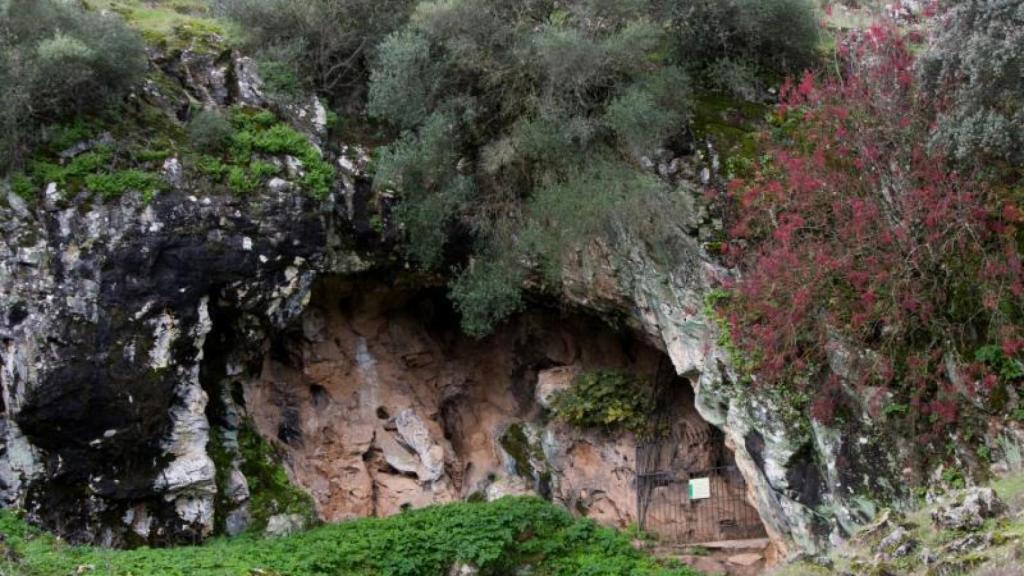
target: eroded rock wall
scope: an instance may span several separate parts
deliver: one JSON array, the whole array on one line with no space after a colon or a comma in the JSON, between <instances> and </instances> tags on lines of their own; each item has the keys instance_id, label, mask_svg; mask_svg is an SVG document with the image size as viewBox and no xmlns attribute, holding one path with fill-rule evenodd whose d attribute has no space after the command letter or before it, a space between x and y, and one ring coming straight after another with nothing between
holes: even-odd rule
<instances>
[{"instance_id":1,"label":"eroded rock wall","mask_svg":"<svg viewBox=\"0 0 1024 576\"><path fill-rule=\"evenodd\" d=\"M489 499L507 494L535 493L550 498L609 525L623 527L636 522L636 440L631 433L575 429L551 417L545 406L554 392L568 387L579 372L616 368L653 378L665 356L644 343L615 331L597 320L540 308L518 316L485 340L474 340L459 333L456 316L440 291L394 288L383 282L334 279L321 282L297 326L270 342L258 376L244 383L245 410L263 435L283 448L292 478L314 496L321 518L332 521L371 515L390 515L406 508L466 499ZM676 378L669 422L679 437L706 436L711 428L696 412L688 382ZM667 459L692 470L707 470L721 454L721 444L674 446Z\"/></svg>"},{"instance_id":2,"label":"eroded rock wall","mask_svg":"<svg viewBox=\"0 0 1024 576\"><path fill-rule=\"evenodd\" d=\"M732 366L728 343L705 299L712 290L733 273L714 264L691 227L700 225L683 221L678 234L655 251L629 230L619 230L606 241L596 241L576 253L563 269L563 298L605 317L620 319L667 353L678 372L693 383L697 409L703 418L725 433L725 441L746 481L749 501L756 507L780 557L815 554L848 537L858 526L868 522L881 507L906 505L909 494L901 478L899 442L886 432L883 422L872 417L860 392L845 387L839 399L849 417L837 428L814 423L807 410L806 399L783 390L759 388L743 381ZM837 358L831 371L845 383L842 358Z\"/></svg>"}]
</instances>

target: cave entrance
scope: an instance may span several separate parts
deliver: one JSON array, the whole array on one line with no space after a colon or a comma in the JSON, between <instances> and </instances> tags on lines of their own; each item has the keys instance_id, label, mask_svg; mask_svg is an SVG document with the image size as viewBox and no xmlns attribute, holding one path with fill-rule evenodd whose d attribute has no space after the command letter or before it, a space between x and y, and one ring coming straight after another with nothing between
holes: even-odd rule
<instances>
[{"instance_id":1,"label":"cave entrance","mask_svg":"<svg viewBox=\"0 0 1024 576\"><path fill-rule=\"evenodd\" d=\"M725 445L723 433L714 428L681 428L672 425L673 413L667 408L687 399L677 397L690 386L679 386L672 365L663 361L657 372L657 390L660 412L654 416L664 434L636 443L636 459L637 520L640 529L657 535L660 541L679 545L765 537L766 533L758 513L747 501L745 480L736 466L733 454Z\"/></svg>"},{"instance_id":2,"label":"cave entrance","mask_svg":"<svg viewBox=\"0 0 1024 576\"><path fill-rule=\"evenodd\" d=\"M578 311L532 306L518 312L483 340L465 336L443 289L424 288L413 281L368 275L360 278L324 277L314 286L307 308L290 326L269 338L240 381L239 405L255 430L279 450L290 478L309 493L321 518L328 521L396 514L406 509L454 501L492 499L506 495L537 494L604 525L622 528L639 524L671 541L763 533L756 512L742 501L744 489L724 439L696 410L693 387L687 379L676 375L669 356L636 335ZM581 427L556 416L552 403L555 394L573 388L581 375L608 372L638 376L646 383L653 381L657 402L655 429L668 432L655 443L639 443L634 432L598 426ZM686 498L690 479L716 472L711 503Z\"/></svg>"}]
</instances>

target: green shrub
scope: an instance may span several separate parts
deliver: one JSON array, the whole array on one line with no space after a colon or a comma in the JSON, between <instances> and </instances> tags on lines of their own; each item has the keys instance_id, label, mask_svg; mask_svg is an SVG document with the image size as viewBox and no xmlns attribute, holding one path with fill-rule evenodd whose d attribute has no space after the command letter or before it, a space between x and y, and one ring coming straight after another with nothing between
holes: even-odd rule
<instances>
[{"instance_id":1,"label":"green shrub","mask_svg":"<svg viewBox=\"0 0 1024 576\"><path fill-rule=\"evenodd\" d=\"M215 180L219 181L226 177L230 168L218 158L207 155L202 155L195 159L195 168L202 174L210 177Z\"/></svg>"},{"instance_id":2,"label":"green shrub","mask_svg":"<svg viewBox=\"0 0 1024 576\"><path fill-rule=\"evenodd\" d=\"M737 27L742 43L749 52L746 56L759 62L776 72L798 72L814 64L821 35L818 13L812 0L736 0L738 11Z\"/></svg>"},{"instance_id":3,"label":"green shrub","mask_svg":"<svg viewBox=\"0 0 1024 576\"><path fill-rule=\"evenodd\" d=\"M995 345L985 345L976 350L974 360L978 362L982 363L992 370L1002 381L1009 383L1024 380L1024 361L1017 357L1007 355L1001 346Z\"/></svg>"},{"instance_id":4,"label":"green shrub","mask_svg":"<svg viewBox=\"0 0 1024 576\"><path fill-rule=\"evenodd\" d=\"M148 66L141 39L115 16L88 11L76 4L57 0L0 0L0 83L4 88L0 97L0 172L21 161L28 147L33 145L43 125L97 112L118 101L141 80Z\"/></svg>"},{"instance_id":5,"label":"green shrub","mask_svg":"<svg viewBox=\"0 0 1024 576\"><path fill-rule=\"evenodd\" d=\"M672 216L679 207L670 187L651 173L638 170L632 165L617 158L607 157L590 158L581 168L566 169L564 176L538 186L525 208L530 217L530 224L520 236L520 244L541 267L546 280L552 284L557 284L562 273L563 255L568 248L579 245L582 239L604 237L616 242L625 233L667 246L674 224Z\"/></svg>"},{"instance_id":6,"label":"green shrub","mask_svg":"<svg viewBox=\"0 0 1024 576\"><path fill-rule=\"evenodd\" d=\"M11 176L10 180L11 190L20 197L28 202L34 201L41 189L33 183L32 179L26 176L22 173L16 173Z\"/></svg>"},{"instance_id":7,"label":"green shrub","mask_svg":"<svg viewBox=\"0 0 1024 576\"><path fill-rule=\"evenodd\" d=\"M717 82L715 74L723 61L742 68L755 68L760 72L774 76L797 73L816 62L821 33L818 13L812 0L692 0L670 4L669 11L673 20L673 30L678 41L677 48L681 58L693 69L699 70L712 83Z\"/></svg>"},{"instance_id":8,"label":"green shrub","mask_svg":"<svg viewBox=\"0 0 1024 576\"><path fill-rule=\"evenodd\" d=\"M327 197L333 185L336 173L334 167L323 158L321 153L304 135L282 122L270 111L237 108L231 111L226 132L222 127L214 131L226 133L221 156L210 153L200 154L193 159L195 170L215 181L226 184L231 191L238 194L247 194L256 190L271 177L281 172L278 165L253 157L258 154L281 157L291 156L301 161L304 174L300 182L303 188L318 198Z\"/></svg>"},{"instance_id":9,"label":"green shrub","mask_svg":"<svg viewBox=\"0 0 1024 576\"><path fill-rule=\"evenodd\" d=\"M433 576L447 573L456 563L469 563L485 574L529 573L538 576L697 576L693 571L674 562L662 564L634 549L628 536L583 519L573 519L568 512L535 498L506 498L490 503L460 503L414 510L389 518L361 520L322 527L285 538L261 539L254 536L217 540L204 546L123 551L86 547L73 547L28 527L10 511L0 511L0 527L15 573L36 576L76 573L82 566L97 566L107 576L215 576L245 574L279 574L293 576Z\"/></svg>"},{"instance_id":10,"label":"green shrub","mask_svg":"<svg viewBox=\"0 0 1024 576\"><path fill-rule=\"evenodd\" d=\"M75 145L93 138L103 131L99 122L93 119L78 117L69 121L46 127L43 130L44 134L41 143L46 152L55 155Z\"/></svg>"},{"instance_id":11,"label":"green shrub","mask_svg":"<svg viewBox=\"0 0 1024 576\"><path fill-rule=\"evenodd\" d=\"M379 188L397 189L403 200L399 207L398 216L405 226L408 240L406 246L407 253L423 266L429 268L439 264L447 237L447 226L458 217L458 207L473 195L473 180L457 173L456 166L455 136L450 118L443 114L435 114L428 119L418 132L406 132L394 143L381 149L376 167L375 185Z\"/></svg>"},{"instance_id":12,"label":"green shrub","mask_svg":"<svg viewBox=\"0 0 1024 576\"><path fill-rule=\"evenodd\" d=\"M193 148L205 153L215 153L222 152L228 143L233 131L230 121L219 112L214 110L204 110L195 115L189 124L188 129L189 141Z\"/></svg>"},{"instance_id":13,"label":"green shrub","mask_svg":"<svg viewBox=\"0 0 1024 576\"><path fill-rule=\"evenodd\" d=\"M481 337L486 335L503 319L520 309L523 305L521 287L524 280L522 267L498 255L478 259L451 283L451 296L462 316L462 328L472 336Z\"/></svg>"},{"instance_id":14,"label":"green shrub","mask_svg":"<svg viewBox=\"0 0 1024 576\"><path fill-rule=\"evenodd\" d=\"M935 35L919 62L919 71L927 93L939 103L940 111L932 144L938 149L975 166L984 166L990 162L1010 163L1019 168L1024 166L1024 73L1024 45L1021 41L1020 31L1024 26L1024 0L1006 0L998 2L954 2L938 27Z\"/></svg>"},{"instance_id":15,"label":"green shrub","mask_svg":"<svg viewBox=\"0 0 1024 576\"><path fill-rule=\"evenodd\" d=\"M360 99L364 96L369 60L379 42L404 22L414 1L410 0L215 0L219 11L238 22L246 32L248 44L259 52L260 69L271 93L288 98L298 91L311 88L338 98L353 97Z\"/></svg>"},{"instance_id":16,"label":"green shrub","mask_svg":"<svg viewBox=\"0 0 1024 576\"><path fill-rule=\"evenodd\" d=\"M230 166L227 172L227 182L230 189L237 194L247 194L255 190L260 182L250 174L246 172L245 168L238 166Z\"/></svg>"},{"instance_id":17,"label":"green shrub","mask_svg":"<svg viewBox=\"0 0 1024 576\"><path fill-rule=\"evenodd\" d=\"M30 164L28 174L18 173L12 179L12 185L15 191L28 200L36 197L41 189L52 182L60 189L73 192L84 188L106 200L116 199L128 191L136 191L142 194L144 200L148 202L159 192L167 189L167 184L159 174L138 169L110 171L114 151L104 148L81 154L64 166L44 161L35 161Z\"/></svg>"},{"instance_id":18,"label":"green shrub","mask_svg":"<svg viewBox=\"0 0 1024 576\"><path fill-rule=\"evenodd\" d=\"M250 173L256 178L261 180L275 175L280 172L280 168L276 165L272 163L257 160L253 160L249 166Z\"/></svg>"},{"instance_id":19,"label":"green shrub","mask_svg":"<svg viewBox=\"0 0 1024 576\"><path fill-rule=\"evenodd\" d=\"M302 60L303 54L303 46L301 42L293 40L263 48L257 54L257 63L265 92L273 99L280 102L292 102L308 88L303 80L303 72L299 64Z\"/></svg>"},{"instance_id":20,"label":"green shrub","mask_svg":"<svg viewBox=\"0 0 1024 576\"><path fill-rule=\"evenodd\" d=\"M552 399L553 410L557 417L579 428L603 428L611 431L627 430L643 437L649 437L662 432L655 429L656 424L650 419L657 409L651 381L620 370L599 370L580 374L575 378L570 388L557 392Z\"/></svg>"},{"instance_id":21,"label":"green shrub","mask_svg":"<svg viewBox=\"0 0 1024 576\"><path fill-rule=\"evenodd\" d=\"M669 59L666 22L655 22L645 3L590 0L558 6L547 3L511 4L494 0L420 3L407 26L384 41L373 67L369 91L369 113L401 131L399 138L380 153L374 186L397 191L401 201L396 214L406 233L406 252L414 263L428 269L449 263L463 268L450 293L463 317L463 328L478 336L518 307L527 262L542 262L554 271L563 256L596 236L617 228L648 229L641 221L664 218L663 211L651 210L664 188L648 186L640 160L656 151L672 135L683 132L689 113L689 81L681 66ZM455 236L464 243L468 234L477 251L476 263L445 262L449 240ZM555 214L532 208L548 205L568 208ZM616 174L614 181L605 184L598 175ZM570 196L564 203L555 198L561 194Z\"/></svg>"},{"instance_id":22,"label":"green shrub","mask_svg":"<svg viewBox=\"0 0 1024 576\"><path fill-rule=\"evenodd\" d=\"M640 87L625 91L623 95L611 102L606 113L606 122L631 152L639 156L657 146L673 133L679 131L682 124L682 117L675 111L659 107L652 94Z\"/></svg>"},{"instance_id":23,"label":"green shrub","mask_svg":"<svg viewBox=\"0 0 1024 576\"><path fill-rule=\"evenodd\" d=\"M415 30L404 30L389 38L383 45L373 71L372 81L369 87L370 114L387 120L400 128L407 128L419 125L430 113L430 102L435 96L434 92L441 87L433 85L441 80L442 62L430 55L430 40L422 33Z\"/></svg>"}]
</instances>

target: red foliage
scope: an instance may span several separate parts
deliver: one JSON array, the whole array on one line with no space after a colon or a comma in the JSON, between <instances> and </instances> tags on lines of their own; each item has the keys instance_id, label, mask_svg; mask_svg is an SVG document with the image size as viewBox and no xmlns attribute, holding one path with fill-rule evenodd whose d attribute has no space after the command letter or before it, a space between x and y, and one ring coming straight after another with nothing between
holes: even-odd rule
<instances>
[{"instance_id":1,"label":"red foliage","mask_svg":"<svg viewBox=\"0 0 1024 576\"><path fill-rule=\"evenodd\" d=\"M902 38L889 27L876 26L841 44L844 76L820 79L807 72L798 83L785 83L766 158L748 177L730 183L725 192L736 209L726 253L744 273L731 287L734 296L726 309L735 340L755 360L758 385L789 384L820 392L813 406L816 418L831 418L834 391L823 371L829 365L830 345L840 341L850 350L869 351L856 366L855 384L898 390L937 425L952 423L957 413L953 384L960 376L947 374L943 355L952 350L966 355L985 343L1002 344L1008 355L1024 350L1020 299L1024 283L1017 236L1024 216L1003 190L971 175L958 173L946 159L925 148L934 115L914 87L913 58Z\"/></svg>"}]
</instances>

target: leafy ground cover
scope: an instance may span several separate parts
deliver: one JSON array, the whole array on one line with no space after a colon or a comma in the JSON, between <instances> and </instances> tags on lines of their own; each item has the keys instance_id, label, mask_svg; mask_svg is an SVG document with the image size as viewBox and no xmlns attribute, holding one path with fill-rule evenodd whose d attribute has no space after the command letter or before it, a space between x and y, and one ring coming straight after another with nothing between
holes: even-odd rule
<instances>
[{"instance_id":1,"label":"leafy ground cover","mask_svg":"<svg viewBox=\"0 0 1024 576\"><path fill-rule=\"evenodd\" d=\"M566 511L535 498L506 498L490 503L461 503L425 508L382 519L367 519L320 527L301 534L275 539L263 539L253 536L216 540L204 546L168 549L143 548L127 551L71 546L30 527L11 512L0 512L0 532L2 536L0 574L14 576L53 576L73 574L98 574L114 576L229 576L268 575L291 576L361 575L430 576L447 574L453 565L464 563L478 567L481 574L498 575L519 573L524 569L537 576L574 575L605 576L691 576L697 573L680 565L661 563L635 550L627 536L587 520L573 519Z\"/></svg>"}]
</instances>

